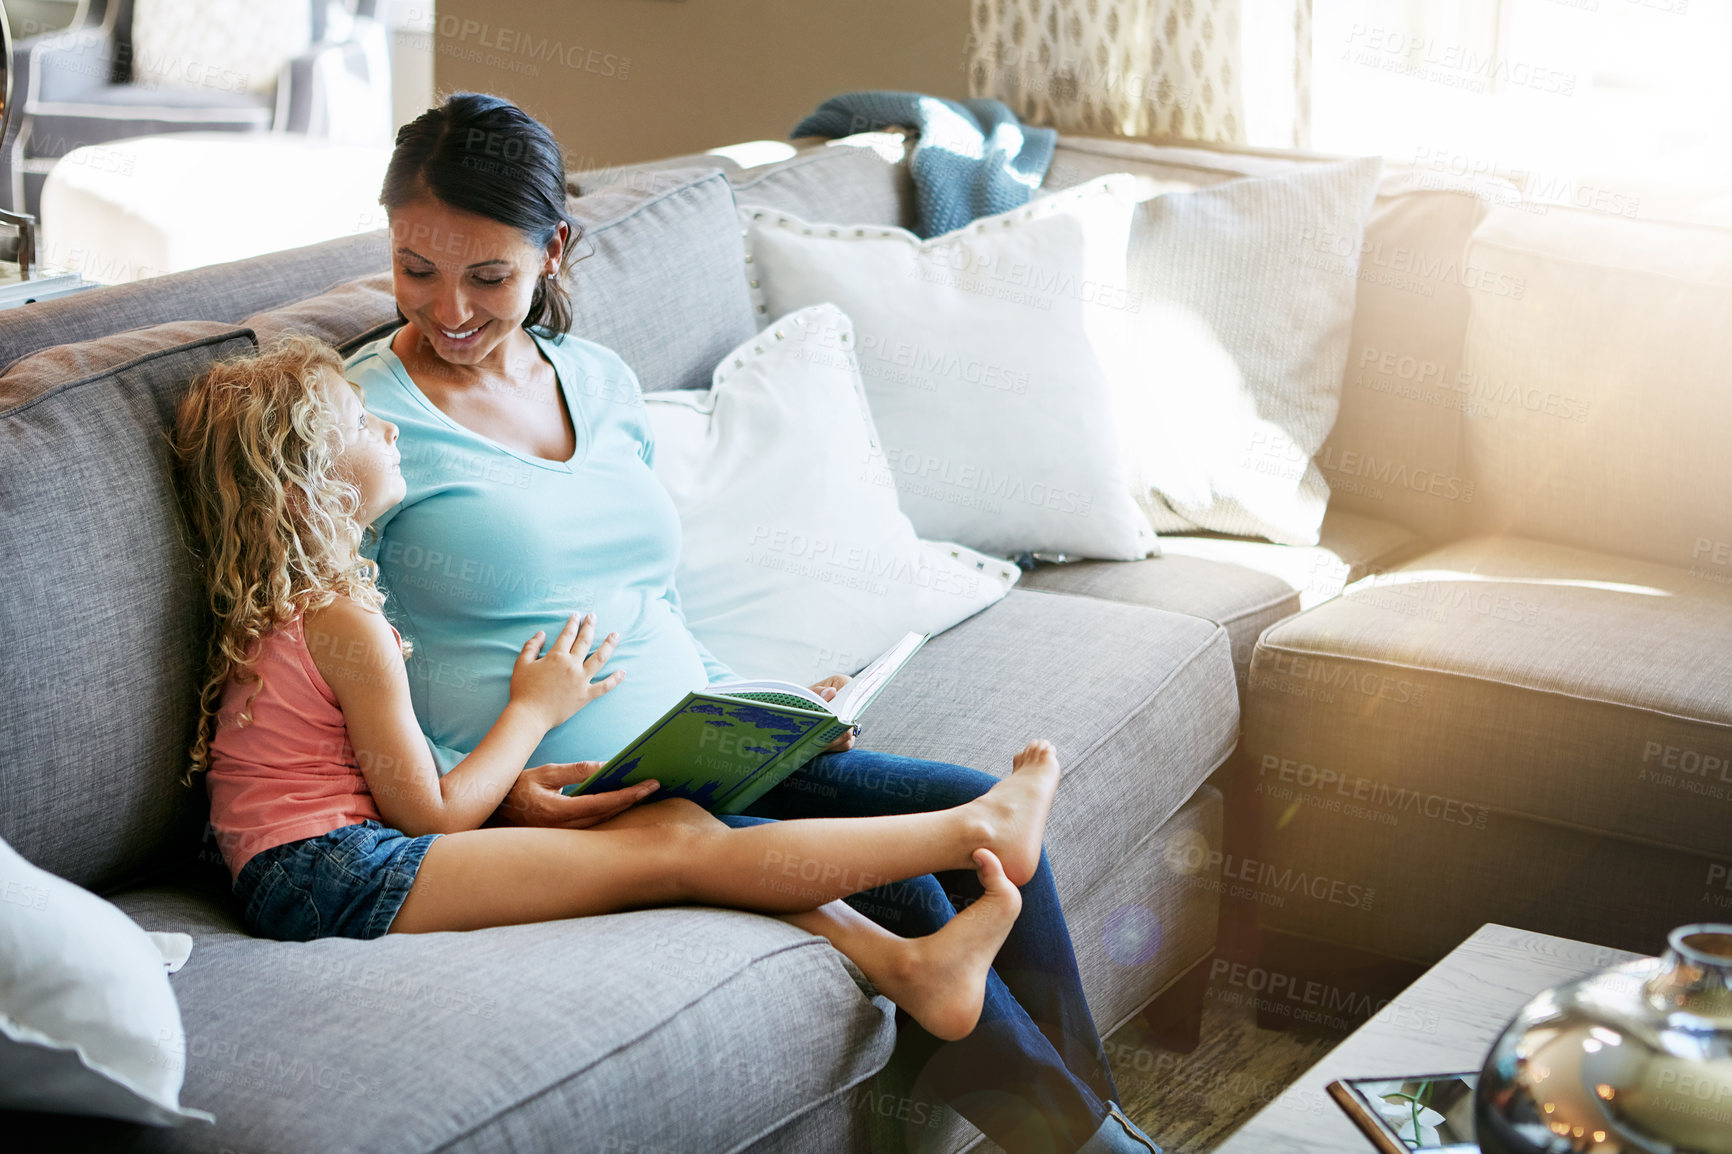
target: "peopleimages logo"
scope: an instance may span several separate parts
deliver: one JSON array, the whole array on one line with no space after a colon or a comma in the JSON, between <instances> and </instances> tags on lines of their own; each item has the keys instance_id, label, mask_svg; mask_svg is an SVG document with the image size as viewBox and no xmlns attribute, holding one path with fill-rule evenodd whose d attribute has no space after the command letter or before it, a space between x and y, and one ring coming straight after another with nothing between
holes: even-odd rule
<instances>
[{"instance_id":1,"label":"peopleimages logo","mask_svg":"<svg viewBox=\"0 0 1732 1154\"><path fill-rule=\"evenodd\" d=\"M1225 984L1276 1000L1283 1000L1332 1012L1367 1018L1385 1009L1393 1000L1323 982L1218 957L1211 962L1210 981L1218 985Z\"/></svg>"},{"instance_id":2,"label":"peopleimages logo","mask_svg":"<svg viewBox=\"0 0 1732 1154\"><path fill-rule=\"evenodd\" d=\"M990 283L1000 288L1032 294L1032 300L1048 302L1064 296L1084 303L1132 313L1140 311L1141 297L1122 283L1101 281L1029 262L1004 260L995 252L976 249L963 240L946 245L922 249L912 274L924 280L980 291L979 287Z\"/></svg>"},{"instance_id":3,"label":"peopleimages logo","mask_svg":"<svg viewBox=\"0 0 1732 1154\"><path fill-rule=\"evenodd\" d=\"M1655 765L1689 776L1697 776L1732 785L1732 757L1646 740L1642 757L1643 766Z\"/></svg>"},{"instance_id":4,"label":"peopleimages logo","mask_svg":"<svg viewBox=\"0 0 1732 1154\"><path fill-rule=\"evenodd\" d=\"M1268 671L1285 678L1353 690L1365 696L1391 700L1403 704L1422 704L1426 688L1418 683L1385 675L1342 662L1325 660L1275 649L1267 663L1259 662L1258 673Z\"/></svg>"},{"instance_id":5,"label":"peopleimages logo","mask_svg":"<svg viewBox=\"0 0 1732 1154\"><path fill-rule=\"evenodd\" d=\"M1000 473L969 463L959 463L939 457L887 446L885 452L886 462L892 473L904 478L948 485L977 492L986 497L1006 501L1017 501L1087 517L1092 507L1092 495L1038 481L1027 482L1021 477Z\"/></svg>"},{"instance_id":6,"label":"peopleimages logo","mask_svg":"<svg viewBox=\"0 0 1732 1154\"><path fill-rule=\"evenodd\" d=\"M1314 460L1322 470L1349 478L1358 478L1378 484L1450 500L1472 501L1476 487L1473 481L1437 471L1350 450L1338 450L1332 445L1326 445Z\"/></svg>"},{"instance_id":7,"label":"peopleimages logo","mask_svg":"<svg viewBox=\"0 0 1732 1154\"><path fill-rule=\"evenodd\" d=\"M872 376L873 362L882 362L929 377L940 377L1023 395L1029 390L1030 374L975 359L962 357L948 349L928 349L911 343L886 341L882 336L869 334L860 341L860 351L865 375Z\"/></svg>"},{"instance_id":8,"label":"peopleimages logo","mask_svg":"<svg viewBox=\"0 0 1732 1154\"><path fill-rule=\"evenodd\" d=\"M1260 760L1260 776L1274 775L1276 780L1319 794L1333 794L1344 800L1367 803L1397 812L1405 812L1476 829L1485 829L1489 812L1485 807L1434 794L1344 773L1338 770L1265 753Z\"/></svg>"},{"instance_id":9,"label":"peopleimages logo","mask_svg":"<svg viewBox=\"0 0 1732 1154\"><path fill-rule=\"evenodd\" d=\"M491 50L529 60L560 64L567 68L624 80L629 76L631 58L558 40L524 30L446 15L438 18L439 53L443 55L460 55L468 59L480 59L477 50Z\"/></svg>"},{"instance_id":10,"label":"peopleimages logo","mask_svg":"<svg viewBox=\"0 0 1732 1154\"><path fill-rule=\"evenodd\" d=\"M1571 396L1494 377L1487 373L1464 369L1449 373L1441 363L1407 354L1401 354L1367 345L1361 350L1358 367L1362 370L1370 369L1380 376L1451 391L1468 398L1579 422L1587 421L1589 402Z\"/></svg>"},{"instance_id":11,"label":"peopleimages logo","mask_svg":"<svg viewBox=\"0 0 1732 1154\"><path fill-rule=\"evenodd\" d=\"M754 526L748 542L750 550L747 559L772 568L784 569L825 579L818 570L826 568L845 571L876 582L900 582L942 593L972 596L978 591L980 577L973 573L962 573L912 561L903 556L887 555L857 543L804 533L760 523ZM812 569L796 568L781 563L782 559L804 563ZM870 589L882 595L888 588L881 584ZM778 555L772 562L765 553Z\"/></svg>"},{"instance_id":12,"label":"peopleimages logo","mask_svg":"<svg viewBox=\"0 0 1732 1154\"><path fill-rule=\"evenodd\" d=\"M1170 844L1164 857L1170 870L1191 879L1192 884L1240 898L1278 907L1284 905L1286 895L1306 897L1368 912L1374 903L1375 889L1291 867L1282 868L1269 863L1206 848L1206 843ZM1205 876L1218 865L1221 879Z\"/></svg>"}]
</instances>

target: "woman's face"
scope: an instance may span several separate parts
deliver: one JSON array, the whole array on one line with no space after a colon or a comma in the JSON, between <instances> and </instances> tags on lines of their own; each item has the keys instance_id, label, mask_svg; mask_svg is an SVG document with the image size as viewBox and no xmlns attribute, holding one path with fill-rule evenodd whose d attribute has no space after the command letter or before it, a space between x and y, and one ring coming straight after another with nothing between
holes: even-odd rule
<instances>
[{"instance_id":1,"label":"woman's face","mask_svg":"<svg viewBox=\"0 0 1732 1154\"><path fill-rule=\"evenodd\" d=\"M441 360L458 365L480 365L506 342L527 317L537 282L558 270L564 244L564 229L544 248L534 245L515 227L458 209L428 197L390 211L394 290L397 306Z\"/></svg>"}]
</instances>

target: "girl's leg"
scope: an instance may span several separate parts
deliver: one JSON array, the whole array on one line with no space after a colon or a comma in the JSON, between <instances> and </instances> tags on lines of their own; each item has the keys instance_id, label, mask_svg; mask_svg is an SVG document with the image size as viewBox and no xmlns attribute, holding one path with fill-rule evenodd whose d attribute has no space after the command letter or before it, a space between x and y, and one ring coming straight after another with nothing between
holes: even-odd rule
<instances>
[{"instance_id":1,"label":"girl's leg","mask_svg":"<svg viewBox=\"0 0 1732 1154\"><path fill-rule=\"evenodd\" d=\"M918 938L905 938L887 931L841 901L834 901L809 912L781 915L781 919L826 939L859 967L875 987L935 1037L952 1041L969 1035L980 1019L991 964L1021 908L1020 895L989 850L976 851L983 896L933 934Z\"/></svg>"},{"instance_id":2,"label":"girl's leg","mask_svg":"<svg viewBox=\"0 0 1732 1154\"><path fill-rule=\"evenodd\" d=\"M824 818L727 829L720 822L643 825L641 818L580 831L527 828L489 828L446 835L433 843L391 928L398 933L469 929L612 912L655 905L701 903L772 913L806 912L841 897L891 881L941 870L971 869L974 849L988 848L1001 859L1011 880L1027 880L1040 865L1040 836L1060 773L1049 744L1033 741L1016 759L1012 774L979 799L944 811L868 818ZM698 811L690 803L667 801L644 808Z\"/></svg>"},{"instance_id":3,"label":"girl's leg","mask_svg":"<svg viewBox=\"0 0 1732 1154\"><path fill-rule=\"evenodd\" d=\"M1021 909L1021 895L990 850L976 851L978 901L926 936L910 939L886 930L842 901L833 901L808 912L777 915L781 919L824 938L858 966L875 988L935 1037L952 1040L967 1036L979 1021L983 1006L997 980L991 975L991 964ZM723 823L735 829L770 823L771 819L734 815L717 818L693 807L665 809L642 805L607 824L614 826ZM933 883L929 875L916 882Z\"/></svg>"}]
</instances>

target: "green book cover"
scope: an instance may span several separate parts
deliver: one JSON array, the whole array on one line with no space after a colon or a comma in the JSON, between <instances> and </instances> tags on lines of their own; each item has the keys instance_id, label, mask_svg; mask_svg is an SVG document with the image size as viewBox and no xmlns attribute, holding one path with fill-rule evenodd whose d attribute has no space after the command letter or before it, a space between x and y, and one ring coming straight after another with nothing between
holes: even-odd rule
<instances>
[{"instance_id":1,"label":"green book cover","mask_svg":"<svg viewBox=\"0 0 1732 1154\"><path fill-rule=\"evenodd\" d=\"M563 788L565 795L613 790L651 778L661 783L652 800L683 796L716 813L738 813L847 732L886 684L930 635L910 632L857 675L828 703L807 687L771 680L718 683L690 693L585 781Z\"/></svg>"}]
</instances>

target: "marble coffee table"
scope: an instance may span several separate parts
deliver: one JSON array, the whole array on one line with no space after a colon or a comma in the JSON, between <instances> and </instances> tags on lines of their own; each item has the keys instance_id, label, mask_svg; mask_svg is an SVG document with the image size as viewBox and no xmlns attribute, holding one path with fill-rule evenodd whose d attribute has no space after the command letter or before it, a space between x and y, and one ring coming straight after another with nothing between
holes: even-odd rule
<instances>
[{"instance_id":1,"label":"marble coffee table","mask_svg":"<svg viewBox=\"0 0 1732 1154\"><path fill-rule=\"evenodd\" d=\"M1216 1154L1369 1154L1375 1149L1324 1089L1335 1079L1477 1071L1498 1034L1519 1009L1542 990L1640 956L1623 951L1487 923L1327 1055L1216 1149Z\"/></svg>"}]
</instances>

